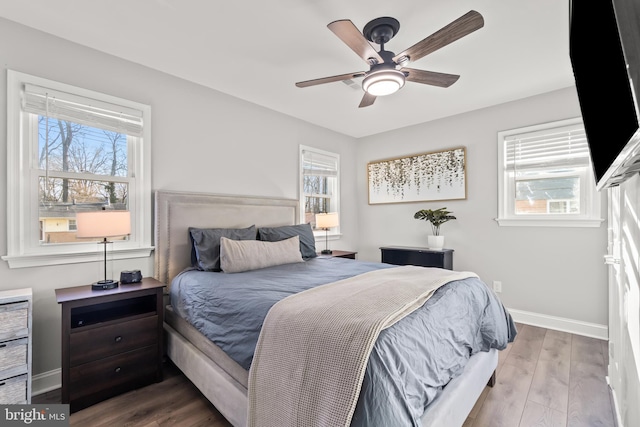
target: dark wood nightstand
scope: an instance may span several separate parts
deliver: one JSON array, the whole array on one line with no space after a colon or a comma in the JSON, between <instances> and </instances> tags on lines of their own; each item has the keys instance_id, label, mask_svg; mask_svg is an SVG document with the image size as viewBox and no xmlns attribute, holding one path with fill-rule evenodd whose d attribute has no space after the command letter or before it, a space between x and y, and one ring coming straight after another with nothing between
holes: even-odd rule
<instances>
[{"instance_id":1,"label":"dark wood nightstand","mask_svg":"<svg viewBox=\"0 0 640 427\"><path fill-rule=\"evenodd\" d=\"M333 250L331 254L326 254L318 253L318 256L335 257L351 259L356 259L356 256L357 252L349 251Z\"/></svg>"},{"instance_id":2,"label":"dark wood nightstand","mask_svg":"<svg viewBox=\"0 0 640 427\"><path fill-rule=\"evenodd\" d=\"M163 292L164 284L152 278L145 278L139 283L122 285L112 290L92 290L90 285L55 290L57 300L62 306L62 403L70 404L70 411L74 412L124 392L162 381L163 335Z\"/></svg>"},{"instance_id":3,"label":"dark wood nightstand","mask_svg":"<svg viewBox=\"0 0 640 427\"><path fill-rule=\"evenodd\" d=\"M380 248L382 257L381 262L397 265L414 265L428 267L436 267L453 270L453 249L432 250L427 248L394 246Z\"/></svg>"}]
</instances>

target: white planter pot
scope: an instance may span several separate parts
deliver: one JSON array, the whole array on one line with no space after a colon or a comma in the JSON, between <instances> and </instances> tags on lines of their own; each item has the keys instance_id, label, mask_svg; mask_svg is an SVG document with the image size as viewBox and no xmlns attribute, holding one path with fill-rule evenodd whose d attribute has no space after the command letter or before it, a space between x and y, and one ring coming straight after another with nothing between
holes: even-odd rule
<instances>
[{"instance_id":1,"label":"white planter pot","mask_svg":"<svg viewBox=\"0 0 640 427\"><path fill-rule=\"evenodd\" d=\"M428 238L428 245L429 249L439 250L443 249L444 245L444 236L438 235L440 236L429 235Z\"/></svg>"}]
</instances>

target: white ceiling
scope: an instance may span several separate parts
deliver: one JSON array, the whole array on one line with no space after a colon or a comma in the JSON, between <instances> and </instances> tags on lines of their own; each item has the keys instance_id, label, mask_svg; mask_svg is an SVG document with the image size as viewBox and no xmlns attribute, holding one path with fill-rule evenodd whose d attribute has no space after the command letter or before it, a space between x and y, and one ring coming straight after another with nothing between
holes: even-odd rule
<instances>
[{"instance_id":1,"label":"white ceiling","mask_svg":"<svg viewBox=\"0 0 640 427\"><path fill-rule=\"evenodd\" d=\"M571 86L574 82L568 55L568 0L540 0L516 1L494 0L348 0L274 0L270 1L156 0L0 0L0 16L72 41L200 84L251 102L353 137L362 137ZM306 88L295 88L294 82L359 71L368 71L368 66L325 26L336 19L350 19L360 29L372 19L383 16L395 17L401 24L398 34L384 47L388 50L399 53L473 9L481 13L486 21L483 28L411 64L415 68L461 75L457 83L446 89L409 82L396 94L378 98L372 107L358 108L363 91L338 82Z\"/></svg>"}]
</instances>

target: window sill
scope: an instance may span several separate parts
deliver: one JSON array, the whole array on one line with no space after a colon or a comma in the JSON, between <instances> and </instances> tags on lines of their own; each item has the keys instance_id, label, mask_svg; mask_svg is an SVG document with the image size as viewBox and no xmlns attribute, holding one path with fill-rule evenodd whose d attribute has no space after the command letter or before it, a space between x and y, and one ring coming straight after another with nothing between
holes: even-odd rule
<instances>
[{"instance_id":1,"label":"window sill","mask_svg":"<svg viewBox=\"0 0 640 427\"><path fill-rule=\"evenodd\" d=\"M342 234L340 233L329 234L326 237L324 233L320 234L321 233L314 233L314 237L316 242L316 244L321 241L324 242L325 240L326 239L330 241L335 240L339 240L342 236Z\"/></svg>"},{"instance_id":2,"label":"window sill","mask_svg":"<svg viewBox=\"0 0 640 427\"><path fill-rule=\"evenodd\" d=\"M528 219L530 218L516 219L496 218L495 221L498 222L499 226L524 227L585 227L596 228L600 226L604 220L602 219Z\"/></svg>"},{"instance_id":3,"label":"window sill","mask_svg":"<svg viewBox=\"0 0 640 427\"><path fill-rule=\"evenodd\" d=\"M6 256L2 256L1 259L8 262L9 268L22 268L46 266L91 262L95 262L98 260L97 255L97 251L90 251L81 253L77 252L73 253L37 254ZM111 259L116 260L149 257L154 249L153 245L148 247L136 248L115 249L112 253Z\"/></svg>"}]
</instances>

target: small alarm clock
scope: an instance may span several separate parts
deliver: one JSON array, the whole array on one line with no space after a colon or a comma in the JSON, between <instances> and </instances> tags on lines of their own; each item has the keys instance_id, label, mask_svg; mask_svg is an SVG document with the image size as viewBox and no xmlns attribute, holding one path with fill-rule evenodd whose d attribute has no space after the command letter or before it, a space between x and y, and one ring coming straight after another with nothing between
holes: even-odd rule
<instances>
[{"instance_id":1,"label":"small alarm clock","mask_svg":"<svg viewBox=\"0 0 640 427\"><path fill-rule=\"evenodd\" d=\"M137 283L141 282L142 278L142 275L140 270L131 270L129 271L122 271L120 276L120 280L121 284L130 284Z\"/></svg>"}]
</instances>

